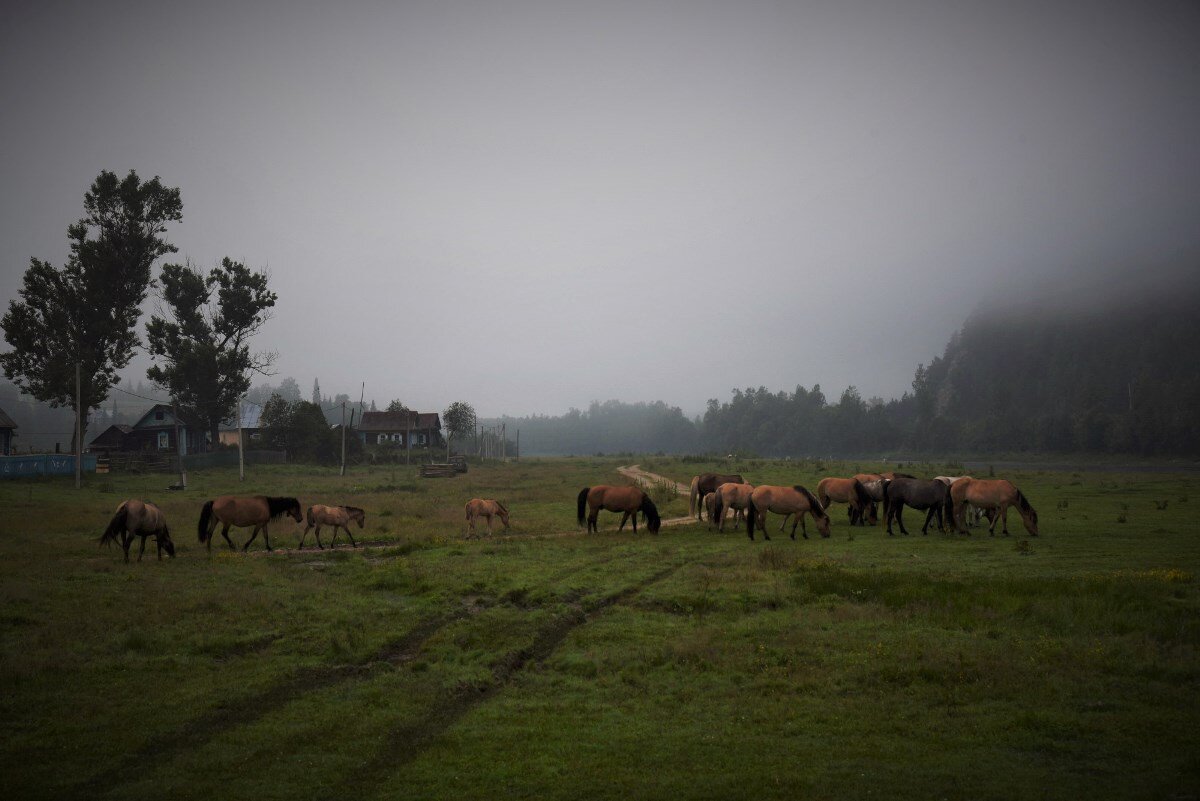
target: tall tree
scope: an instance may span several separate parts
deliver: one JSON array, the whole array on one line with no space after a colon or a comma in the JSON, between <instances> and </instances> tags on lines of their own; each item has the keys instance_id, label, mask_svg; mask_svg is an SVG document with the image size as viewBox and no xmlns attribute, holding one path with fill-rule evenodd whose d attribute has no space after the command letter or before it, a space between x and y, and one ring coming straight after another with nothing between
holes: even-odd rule
<instances>
[{"instance_id":1,"label":"tall tree","mask_svg":"<svg viewBox=\"0 0 1200 801\"><path fill-rule=\"evenodd\" d=\"M474 432L476 421L476 413L472 406L464 401L457 401L452 403L444 410L442 420L448 434L447 442L448 446L454 437L464 437Z\"/></svg>"},{"instance_id":2,"label":"tall tree","mask_svg":"<svg viewBox=\"0 0 1200 801\"><path fill-rule=\"evenodd\" d=\"M158 177L142 182L133 170L122 180L113 173L102 170L84 196L85 216L69 227L70 255L62 269L33 257L24 277L20 301L12 300L0 324L12 350L0 355L0 367L23 391L56 407L65 406L74 409L80 432L87 430L87 412L100 406L118 379L117 372L128 364L139 342L136 326L151 280L151 267L156 259L177 249L163 238L167 223L182 220L182 206L179 189L164 186ZM75 371L78 363L81 377L78 405L76 401Z\"/></svg>"},{"instance_id":3,"label":"tall tree","mask_svg":"<svg viewBox=\"0 0 1200 801\"><path fill-rule=\"evenodd\" d=\"M397 399L393 399L386 408L386 411L390 413L405 412L411 410L403 402Z\"/></svg>"},{"instance_id":4,"label":"tall tree","mask_svg":"<svg viewBox=\"0 0 1200 801\"><path fill-rule=\"evenodd\" d=\"M205 275L188 264L168 264L162 269L162 297L171 317L153 315L147 326L149 350L156 363L149 368L146 376L168 390L179 403L194 412L207 425L213 442L217 442L220 422L231 416L239 398L250 386L252 372L267 375L276 355L271 352L250 352L249 341L270 318L270 311L278 297L268 289L268 277L226 257L219 266Z\"/></svg>"}]
</instances>

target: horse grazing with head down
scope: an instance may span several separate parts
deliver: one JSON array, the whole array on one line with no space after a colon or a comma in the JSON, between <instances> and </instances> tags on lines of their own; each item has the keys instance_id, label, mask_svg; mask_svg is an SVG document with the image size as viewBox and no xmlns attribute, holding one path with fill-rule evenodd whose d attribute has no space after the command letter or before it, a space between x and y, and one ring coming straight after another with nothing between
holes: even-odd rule
<instances>
[{"instance_id":1,"label":"horse grazing with head down","mask_svg":"<svg viewBox=\"0 0 1200 801\"><path fill-rule=\"evenodd\" d=\"M465 504L465 514L468 527L468 536L475 536L475 518L484 517L487 521L487 534L492 536L492 517L498 515L506 531L510 528L509 521L509 511L497 500L473 498Z\"/></svg>"},{"instance_id":2,"label":"horse grazing with head down","mask_svg":"<svg viewBox=\"0 0 1200 801\"><path fill-rule=\"evenodd\" d=\"M1028 532L1033 536L1038 536L1038 514L1012 482L1003 479L989 480L962 478L951 485L948 490L949 497L946 506L948 516L960 533L967 533L957 525L963 511L968 504L989 513L992 518L988 534L994 536L994 529L997 518L1003 518L1003 534L1007 536L1007 514L1009 507L1016 507Z\"/></svg>"},{"instance_id":3,"label":"horse grazing with head down","mask_svg":"<svg viewBox=\"0 0 1200 801\"><path fill-rule=\"evenodd\" d=\"M825 477L818 483L816 495L826 512L832 502L846 503L849 507L851 525L869 523L873 525L878 522L876 510L871 498L860 480L853 478L845 478Z\"/></svg>"},{"instance_id":4,"label":"horse grazing with head down","mask_svg":"<svg viewBox=\"0 0 1200 801\"><path fill-rule=\"evenodd\" d=\"M222 496L204 503L198 526L199 542L206 543L210 551L212 536L218 522L224 524L221 533L231 550L236 548L228 536L229 527L254 527L250 538L243 547L244 552L262 530L266 549L271 550L267 528L271 521L288 515L298 523L304 521L299 500L291 497L260 496Z\"/></svg>"},{"instance_id":5,"label":"horse grazing with head down","mask_svg":"<svg viewBox=\"0 0 1200 801\"><path fill-rule=\"evenodd\" d=\"M164 515L154 503L131 499L123 502L117 507L116 512L105 531L99 539L100 544L105 545L118 540L124 551L124 562L129 563L129 549L135 535L141 538L138 562L142 560L146 545L146 538L151 535L155 538L159 561L164 549L171 558L175 558L175 550Z\"/></svg>"},{"instance_id":6,"label":"horse grazing with head down","mask_svg":"<svg viewBox=\"0 0 1200 801\"><path fill-rule=\"evenodd\" d=\"M307 508L307 524L297 549L302 549L308 531L315 527L315 536L320 549L324 548L320 539L321 525L332 525L334 530L330 548L333 548L340 529L344 527L353 547L357 547L348 525L351 520L355 521L361 530L365 525L365 511L361 508L349 506L336 506L314 505Z\"/></svg>"},{"instance_id":7,"label":"horse grazing with head down","mask_svg":"<svg viewBox=\"0 0 1200 801\"><path fill-rule=\"evenodd\" d=\"M830 519L819 501L805 487L798 485L790 486L760 485L751 492L746 511L748 537L753 541L756 524L762 530L764 538L770 540L766 526L766 512L770 512L786 515L795 514L790 537L795 540L796 523L800 524L804 539L808 538L803 518L806 513L812 516L822 537L830 537Z\"/></svg>"},{"instance_id":8,"label":"horse grazing with head down","mask_svg":"<svg viewBox=\"0 0 1200 801\"><path fill-rule=\"evenodd\" d=\"M590 510L586 518L589 533L598 530L597 520L600 509L624 513L618 531L622 530L626 521L632 516L634 533L637 531L637 516L640 511L645 517L647 526L651 533L658 533L661 525L661 519L655 505L646 493L637 487L599 485L594 487L583 488L577 496L577 519L581 526L585 520L585 508Z\"/></svg>"},{"instance_id":9,"label":"horse grazing with head down","mask_svg":"<svg viewBox=\"0 0 1200 801\"><path fill-rule=\"evenodd\" d=\"M707 497L715 499L710 514L710 520L718 520L718 531L723 532L723 527L726 508L735 510L734 521L735 529L740 519L744 518L754 487L747 483L738 483L728 482L718 486L716 490Z\"/></svg>"},{"instance_id":10,"label":"horse grazing with head down","mask_svg":"<svg viewBox=\"0 0 1200 801\"><path fill-rule=\"evenodd\" d=\"M921 532L924 536L932 519L936 514L939 530L943 524L943 509L949 496L949 488L943 482L908 478L897 478L884 484L884 512L888 534L893 536L892 525L893 519L898 521L902 535L909 535L902 521L902 512L905 505L921 510L928 510Z\"/></svg>"},{"instance_id":11,"label":"horse grazing with head down","mask_svg":"<svg viewBox=\"0 0 1200 801\"><path fill-rule=\"evenodd\" d=\"M727 474L705 473L693 477L690 487L689 502L689 516L695 515L698 520L702 519L700 502L708 494L713 492L724 483L745 484L744 478L739 474Z\"/></svg>"}]
</instances>

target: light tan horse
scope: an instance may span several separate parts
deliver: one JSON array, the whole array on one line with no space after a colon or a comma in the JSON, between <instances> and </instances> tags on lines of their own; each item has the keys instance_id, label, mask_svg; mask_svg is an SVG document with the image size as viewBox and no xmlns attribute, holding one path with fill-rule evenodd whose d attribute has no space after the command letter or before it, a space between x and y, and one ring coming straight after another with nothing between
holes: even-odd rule
<instances>
[{"instance_id":1,"label":"light tan horse","mask_svg":"<svg viewBox=\"0 0 1200 801\"><path fill-rule=\"evenodd\" d=\"M475 498L465 503L465 515L468 527L468 536L475 537L476 527L476 518L485 517L487 521L487 535L492 536L492 524L493 516L499 516L505 530L509 530L509 510L496 500Z\"/></svg>"},{"instance_id":2,"label":"light tan horse","mask_svg":"<svg viewBox=\"0 0 1200 801\"><path fill-rule=\"evenodd\" d=\"M357 547L348 525L351 520L355 521L361 530L365 525L365 511L361 508L349 506L336 506L314 505L308 508L306 517L307 524L297 549L302 549L308 531L315 527L315 536L320 549L324 548L320 539L321 525L333 525L334 531L330 547L333 548L340 528L344 527L353 547Z\"/></svg>"},{"instance_id":3,"label":"light tan horse","mask_svg":"<svg viewBox=\"0 0 1200 801\"><path fill-rule=\"evenodd\" d=\"M803 536L807 540L807 533L803 518L805 514L811 514L822 537L830 537L830 519L817 499L805 488L799 485L789 486L761 485L752 491L746 512L748 536L753 541L756 524L762 530L764 538L770 540L766 526L766 512L786 515L795 514L790 537L795 540L796 524L800 524Z\"/></svg>"},{"instance_id":4,"label":"light tan horse","mask_svg":"<svg viewBox=\"0 0 1200 801\"><path fill-rule=\"evenodd\" d=\"M746 483L727 482L719 486L713 494L717 496L718 500L714 509L718 522L718 531L723 532L724 511L727 507L735 510L735 528L740 519L744 519L754 487Z\"/></svg>"},{"instance_id":5,"label":"light tan horse","mask_svg":"<svg viewBox=\"0 0 1200 801\"><path fill-rule=\"evenodd\" d=\"M598 514L601 509L624 513L618 530L622 530L626 521L632 516L633 520L633 531L637 532L637 515L640 511L645 515L647 526L651 533L658 533L661 525L661 519L653 502L646 493L636 487L599 485L591 488L584 487L577 496L577 519L581 526L585 520L585 508L590 510L586 519L589 533L593 531L598 532Z\"/></svg>"},{"instance_id":6,"label":"light tan horse","mask_svg":"<svg viewBox=\"0 0 1200 801\"><path fill-rule=\"evenodd\" d=\"M710 493L715 492L718 487L725 483L745 483L743 477L739 474L727 474L705 473L693 477L690 485L689 502L689 516L696 515L699 521L703 505L698 503Z\"/></svg>"},{"instance_id":7,"label":"light tan horse","mask_svg":"<svg viewBox=\"0 0 1200 801\"><path fill-rule=\"evenodd\" d=\"M165 549L171 558L175 558L175 550L164 515L155 504L135 499L123 501L117 508L116 512L105 531L99 539L100 544L106 545L117 540L124 550L124 562L129 563L129 549L134 537L138 535L141 539L138 561L142 560L146 545L146 538L151 535L155 538L159 561Z\"/></svg>"},{"instance_id":8,"label":"light tan horse","mask_svg":"<svg viewBox=\"0 0 1200 801\"><path fill-rule=\"evenodd\" d=\"M198 526L199 540L211 547L212 536L218 522L224 524L221 533L231 550L236 548L228 536L229 527L254 527L251 537L242 548L246 550L262 529L266 550L271 551L267 529L270 522L286 515L292 517L297 523L304 522L300 504L297 498L260 496L221 496L204 504Z\"/></svg>"},{"instance_id":9,"label":"light tan horse","mask_svg":"<svg viewBox=\"0 0 1200 801\"><path fill-rule=\"evenodd\" d=\"M1025 527L1032 536L1038 536L1038 517L1036 512L1022 493L1009 481L1001 479L989 480L962 478L951 485L949 490L951 507L950 512L955 528L961 533L967 533L959 524L960 516L967 504L986 511L994 510L995 514L989 527L989 534L994 536L994 529L997 518L1003 519L1003 534L1007 536L1007 514L1009 507L1015 507L1021 515Z\"/></svg>"},{"instance_id":10,"label":"light tan horse","mask_svg":"<svg viewBox=\"0 0 1200 801\"><path fill-rule=\"evenodd\" d=\"M968 526L973 527L977 526L980 520L985 514L984 510L974 507L969 504L965 504L964 510L966 522ZM936 476L933 480L941 482L949 486L962 479L970 479L974 477L963 475L965 476ZM951 520L946 522L946 530L951 531L955 529L955 523Z\"/></svg>"},{"instance_id":11,"label":"light tan horse","mask_svg":"<svg viewBox=\"0 0 1200 801\"><path fill-rule=\"evenodd\" d=\"M825 477L818 482L816 495L826 512L832 502L845 503L849 505L851 525L868 523L873 526L878 522L876 509L870 496L860 480L853 478Z\"/></svg>"}]
</instances>

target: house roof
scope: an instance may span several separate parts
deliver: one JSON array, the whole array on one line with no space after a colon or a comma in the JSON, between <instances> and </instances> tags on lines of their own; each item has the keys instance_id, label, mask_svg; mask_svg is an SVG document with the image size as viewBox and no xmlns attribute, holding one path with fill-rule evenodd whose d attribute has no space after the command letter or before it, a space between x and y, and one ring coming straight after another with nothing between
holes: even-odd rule
<instances>
[{"instance_id":1,"label":"house roof","mask_svg":"<svg viewBox=\"0 0 1200 801\"><path fill-rule=\"evenodd\" d=\"M357 428L361 431L372 432L401 432L410 428L414 430L429 429L441 429L439 413L397 412L377 412L364 412Z\"/></svg>"},{"instance_id":2,"label":"house roof","mask_svg":"<svg viewBox=\"0 0 1200 801\"><path fill-rule=\"evenodd\" d=\"M5 413L3 409L0 409L0 428L18 428L17 424Z\"/></svg>"},{"instance_id":3,"label":"house roof","mask_svg":"<svg viewBox=\"0 0 1200 801\"><path fill-rule=\"evenodd\" d=\"M133 427L125 424L113 424L108 427L90 441L92 443L96 443L106 436L110 431L117 430L120 434L125 435L133 431Z\"/></svg>"},{"instance_id":4,"label":"house roof","mask_svg":"<svg viewBox=\"0 0 1200 801\"><path fill-rule=\"evenodd\" d=\"M262 406L248 401L244 401L241 406L241 427L244 429L256 429L261 427L260 419L262 411ZM232 417L222 422L221 430L227 431L236 430L238 426Z\"/></svg>"}]
</instances>

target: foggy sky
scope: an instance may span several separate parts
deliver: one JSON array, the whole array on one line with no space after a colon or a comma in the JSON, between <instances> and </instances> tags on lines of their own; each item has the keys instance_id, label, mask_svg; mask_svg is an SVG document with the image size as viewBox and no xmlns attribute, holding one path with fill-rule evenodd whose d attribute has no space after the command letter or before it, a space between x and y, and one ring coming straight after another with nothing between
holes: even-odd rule
<instances>
[{"instance_id":1,"label":"foggy sky","mask_svg":"<svg viewBox=\"0 0 1200 801\"><path fill-rule=\"evenodd\" d=\"M257 344L280 352L277 370L307 390L316 376L327 394L342 391L431 410L465 398L483 415L561 412L597 399L664 400L693 414L734 387L820 385L833 400L848 383L867 395L898 396L979 301L1016 302L1048 286L1148 283L1200 263L1200 5L1194 2L725 2L433 2L423 3L95 3L8 3L0 23L0 303L14 296L31 256L63 262L68 224L82 215L82 194L101 168L180 186L185 219L167 234L184 257L207 270L226 255L269 271L280 302Z\"/></svg>"}]
</instances>

